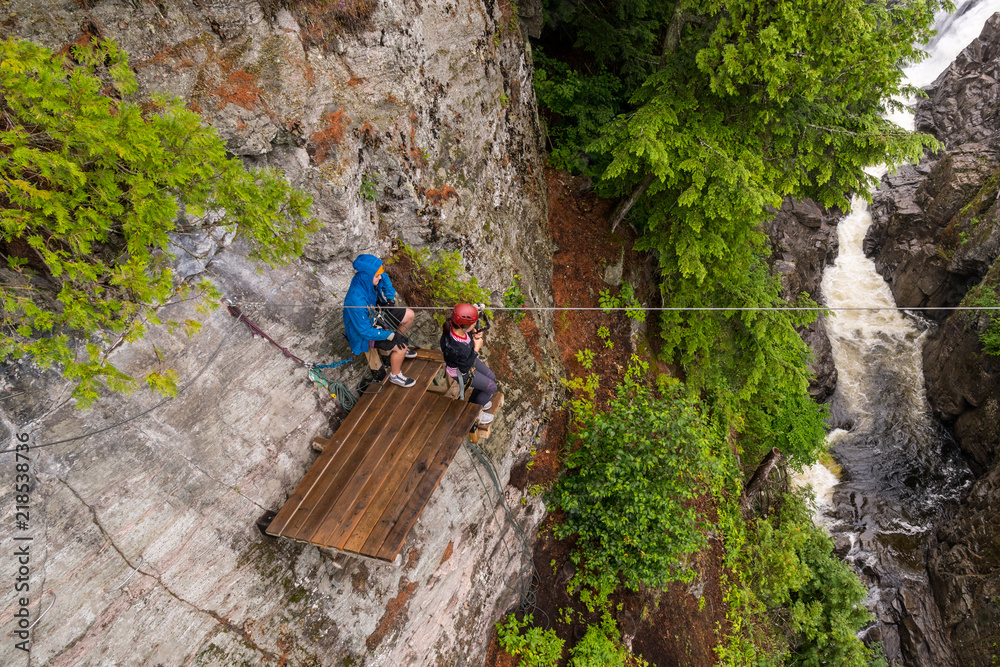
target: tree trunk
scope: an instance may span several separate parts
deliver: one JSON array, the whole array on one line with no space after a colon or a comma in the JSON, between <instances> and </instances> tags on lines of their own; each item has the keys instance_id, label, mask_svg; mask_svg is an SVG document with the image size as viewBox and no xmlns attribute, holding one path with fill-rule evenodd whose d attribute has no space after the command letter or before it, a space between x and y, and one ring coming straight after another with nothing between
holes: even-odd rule
<instances>
[{"instance_id":1,"label":"tree trunk","mask_svg":"<svg viewBox=\"0 0 1000 667\"><path fill-rule=\"evenodd\" d=\"M650 173L635 187L630 195L624 199L620 201L612 213L610 218L611 224L611 231L614 232L617 226L626 216L643 192L647 189L654 179L654 175Z\"/></svg>"},{"instance_id":2,"label":"tree trunk","mask_svg":"<svg viewBox=\"0 0 1000 667\"><path fill-rule=\"evenodd\" d=\"M777 448L773 448L764 458L746 486L740 504L742 512L746 514L754 497L761 491L768 476L777 463L781 458L780 452Z\"/></svg>"},{"instance_id":3,"label":"tree trunk","mask_svg":"<svg viewBox=\"0 0 1000 667\"><path fill-rule=\"evenodd\" d=\"M690 17L685 14L681 7L681 2L678 1L675 7L675 11L665 32L658 69L662 69L666 63L667 56L676 52L678 48L682 30L685 23ZM610 219L612 232L614 232L617 226L627 215L639 198L652 183L654 176L651 172L645 176L641 182L637 184L629 196L619 202L612 214Z\"/></svg>"}]
</instances>

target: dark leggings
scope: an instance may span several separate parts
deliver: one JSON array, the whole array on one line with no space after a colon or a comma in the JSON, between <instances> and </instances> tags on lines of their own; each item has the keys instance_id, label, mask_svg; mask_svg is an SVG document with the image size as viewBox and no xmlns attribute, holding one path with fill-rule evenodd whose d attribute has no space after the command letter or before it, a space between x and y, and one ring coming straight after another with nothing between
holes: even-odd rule
<instances>
[{"instance_id":1,"label":"dark leggings","mask_svg":"<svg viewBox=\"0 0 1000 667\"><path fill-rule=\"evenodd\" d=\"M467 391L471 390L470 402L479 405L485 405L497 391L497 387L495 375L484 362L477 358L475 361L475 373L472 377L471 382L467 382L466 389Z\"/></svg>"}]
</instances>

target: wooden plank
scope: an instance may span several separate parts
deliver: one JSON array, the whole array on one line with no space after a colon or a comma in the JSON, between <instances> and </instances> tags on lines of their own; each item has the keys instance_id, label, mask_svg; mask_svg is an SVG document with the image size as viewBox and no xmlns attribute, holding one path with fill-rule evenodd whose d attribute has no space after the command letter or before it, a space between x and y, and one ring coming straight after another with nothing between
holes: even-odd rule
<instances>
[{"instance_id":1,"label":"wooden plank","mask_svg":"<svg viewBox=\"0 0 1000 667\"><path fill-rule=\"evenodd\" d=\"M364 543L378 519L384 506L392 496L395 489L407 470L406 455L414 441L424 442L427 433L432 431L445 413L448 404L429 392L425 394L406 426L390 444L382 458L380 467L371 475L352 504L342 504L338 529L329 537L330 544L336 544L344 551L353 545L355 552Z\"/></svg>"},{"instance_id":2,"label":"wooden plank","mask_svg":"<svg viewBox=\"0 0 1000 667\"><path fill-rule=\"evenodd\" d=\"M433 395L434 402L416 433L410 440L390 470L385 480L367 506L358 527L345 543L344 550L369 554L364 545L371 539L376 539L380 543L391 528L395 516L399 511L399 503L393 504L399 494L399 489L407 484L414 484L409 480L415 467L426 468L424 449L435 446L449 431L454 421L461 413L462 406L451 400L440 396Z\"/></svg>"},{"instance_id":3,"label":"wooden plank","mask_svg":"<svg viewBox=\"0 0 1000 667\"><path fill-rule=\"evenodd\" d=\"M383 427L381 433L372 437L371 442L364 452L364 457L344 486L336 500L330 507L325 518L312 538L318 543L340 549L356 519L346 526L342 522L352 519L352 510L370 480L384 478L386 471L385 461L395 441L404 433L412 433L413 429L423 418L434 397L423 390L430 382L437 370L438 364L427 362L414 377L415 385L405 390L405 397L390 417L390 423Z\"/></svg>"},{"instance_id":4,"label":"wooden plank","mask_svg":"<svg viewBox=\"0 0 1000 667\"><path fill-rule=\"evenodd\" d=\"M478 418L482 406L468 403L448 435L442 442L394 525L377 553L377 557L388 560L394 559L402 547L405 540L427 502L430 498L472 426Z\"/></svg>"},{"instance_id":5,"label":"wooden plank","mask_svg":"<svg viewBox=\"0 0 1000 667\"><path fill-rule=\"evenodd\" d=\"M436 396L436 400L446 404L445 413L432 429L422 429L420 436L413 439L409 448L409 456L401 457L390 478L394 481L386 484L370 505L368 511L378 514L378 519L374 524L370 533L359 547L360 538L357 533L346 543L353 549L364 554L376 554L402 511L409 496L416 487L428 464L440 445L441 441L447 436L466 407L464 403ZM365 524L372 522L370 516Z\"/></svg>"},{"instance_id":6,"label":"wooden plank","mask_svg":"<svg viewBox=\"0 0 1000 667\"><path fill-rule=\"evenodd\" d=\"M418 359L425 359L434 361L443 362L443 356L440 349L419 349L415 351Z\"/></svg>"},{"instance_id":7,"label":"wooden plank","mask_svg":"<svg viewBox=\"0 0 1000 667\"><path fill-rule=\"evenodd\" d=\"M321 529L330 513L334 512L343 492L348 486L352 478L357 475L370 450L381 438L394 436L403 426L424 393L415 386L407 388L391 385L389 392L383 396L380 410L364 430L358 429L351 437L353 443L345 443L338 458L340 463L334 462L327 473L327 483L319 483L303 504L310 504L314 509L294 536L321 545L326 545ZM430 382L429 373L434 371L432 362L416 360L409 370L426 382Z\"/></svg>"},{"instance_id":8,"label":"wooden plank","mask_svg":"<svg viewBox=\"0 0 1000 667\"><path fill-rule=\"evenodd\" d=\"M402 446L399 455L388 470L385 479L368 502L363 515L352 533L344 544L343 550L361 553L363 548L387 507L396 495L398 490L428 441L433 441L436 433L447 433L448 424L454 419L454 414L448 415L449 408L454 413L459 413L452 400L431 394L433 402L414 434L407 442L400 442ZM383 537L391 527L384 527Z\"/></svg>"},{"instance_id":9,"label":"wooden plank","mask_svg":"<svg viewBox=\"0 0 1000 667\"><path fill-rule=\"evenodd\" d=\"M380 408L370 410L355 429L350 438L340 449L337 459L330 467L328 471L303 501L302 506L311 508L309 514L294 532L289 529L283 532L287 535L312 542L313 537L348 481L356 472L369 448L394 422L393 416L397 409L403 409L407 415L417 401L421 392L415 392L415 387L403 388L390 383L385 390L379 394L381 400L375 404ZM419 371L429 362L420 362L415 369Z\"/></svg>"},{"instance_id":10,"label":"wooden plank","mask_svg":"<svg viewBox=\"0 0 1000 667\"><path fill-rule=\"evenodd\" d=\"M343 437L340 434L347 422L341 425L335 434L336 452L316 474L309 488L305 489L297 509L286 526L281 531L281 535L298 539L307 540L309 536L302 530L308 525L317 526L323 519L314 515L323 508L322 501L331 491L331 486L341 475L351 471L346 468L356 453L358 443L372 428L386 408L392 409L397 407L400 392L413 391L384 381L380 392L365 395L370 401L370 406L358 420L352 422L352 427ZM348 416L347 421L351 421L356 405ZM305 476L310 477L312 469ZM304 478L300 486L306 482ZM384 424L385 418L384 414L382 418Z\"/></svg>"},{"instance_id":11,"label":"wooden plank","mask_svg":"<svg viewBox=\"0 0 1000 667\"><path fill-rule=\"evenodd\" d=\"M362 395L347 417L330 440L328 445L309 469L266 530L267 534L277 536L281 535L287 530L295 531L295 527L305 517L297 517L293 524L293 516L300 510L302 502L322 477L342 446L356 430L359 424L363 422L371 409L376 403L375 399L378 394L371 393ZM289 528L290 523L294 528Z\"/></svg>"}]
</instances>

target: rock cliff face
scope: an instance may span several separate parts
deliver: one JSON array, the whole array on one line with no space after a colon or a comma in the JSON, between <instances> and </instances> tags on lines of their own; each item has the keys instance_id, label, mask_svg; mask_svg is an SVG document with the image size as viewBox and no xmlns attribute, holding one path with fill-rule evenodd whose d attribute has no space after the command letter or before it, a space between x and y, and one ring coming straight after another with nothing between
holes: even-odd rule
<instances>
[{"instance_id":1,"label":"rock cliff face","mask_svg":"<svg viewBox=\"0 0 1000 667\"><path fill-rule=\"evenodd\" d=\"M6 444L14 433L29 433L35 445L76 438L31 452L31 620L31 655L5 650L5 665L299 664L332 665L481 665L491 625L516 598L523 552L494 495L489 496L467 451L460 451L420 518L395 566L329 554L314 547L262 537L253 522L266 511L278 509L316 456L309 443L335 426L341 408L311 385L304 371L220 311L208 316L202 333L190 341L162 330L113 353L120 368L137 371L158 363L156 349L180 377L181 395L167 403L155 395L107 396L86 414L74 410L62 379L22 362L5 367L0 422ZM155 2L11 0L5 3L0 35L28 38L57 50L94 35L115 39L129 53L145 94L161 92L179 96L251 164L273 165L313 195L322 226L299 263L258 274L234 245L206 238L177 240L182 273L207 275L273 337L309 360L322 361L346 356L339 305L352 275L351 260L362 251L388 257L399 241L415 246L460 251L467 269L498 298L517 272L529 304L551 305L551 265L530 62L511 3L485 4L477 0L344 0L164 0ZM507 500L529 535L545 513L538 500L505 486L513 458L530 448L558 387L559 368L548 315L517 327L500 318L491 335L488 356L507 394L507 406L487 445ZM7 586L0 596L0 626L11 627L15 593ZM5 525L13 525L13 493L5 481L2 512ZM433 324L424 316L421 343L433 344Z\"/></svg>"},{"instance_id":2,"label":"rock cliff face","mask_svg":"<svg viewBox=\"0 0 1000 667\"><path fill-rule=\"evenodd\" d=\"M998 203L1000 176L1000 114L1000 13L989 20L982 33L931 86L928 98L918 104L916 128L932 133L945 145L945 150L884 179L872 208L874 222L866 239L866 249L891 287L898 303L903 307L969 305L973 296L987 290L997 293L1000 280L1000 207ZM1000 628L1000 537L995 526L1000 525L1000 426L1000 359L986 354L979 337L992 319L988 313L933 311L926 314L941 323L925 344L923 356L928 399L936 415L948 426L979 476L965 501L939 527L927 561L931 584L959 665L989 665L996 659Z\"/></svg>"},{"instance_id":3,"label":"rock cliff face","mask_svg":"<svg viewBox=\"0 0 1000 667\"><path fill-rule=\"evenodd\" d=\"M783 297L793 303L803 291L819 303L823 302L820 286L824 268L835 261L839 246L836 224L843 215L838 209L827 210L810 200L802 201L786 200L775 216L766 223L765 229L771 241L773 267L782 274ZM819 403L827 400L836 389L837 375L831 346L822 317L802 330L801 335L813 352L811 367L815 377L809 388L810 393Z\"/></svg>"}]
</instances>

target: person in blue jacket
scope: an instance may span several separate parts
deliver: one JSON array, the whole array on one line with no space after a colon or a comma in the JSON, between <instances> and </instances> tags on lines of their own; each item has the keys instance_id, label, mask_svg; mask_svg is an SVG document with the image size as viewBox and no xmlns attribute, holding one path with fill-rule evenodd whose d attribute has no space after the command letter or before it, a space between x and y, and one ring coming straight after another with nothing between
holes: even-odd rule
<instances>
[{"instance_id":1,"label":"person in blue jacket","mask_svg":"<svg viewBox=\"0 0 1000 667\"><path fill-rule=\"evenodd\" d=\"M405 334L414 318L412 309L395 307L396 293L380 259L370 254L361 254L354 260L353 266L356 271L344 301L343 317L347 336L353 354L361 354L367 351L369 341L373 341L376 348L382 350L390 350L390 382L405 387L413 386L416 381L403 375L401 370L403 359L416 356L416 352L408 349L409 341Z\"/></svg>"}]
</instances>

